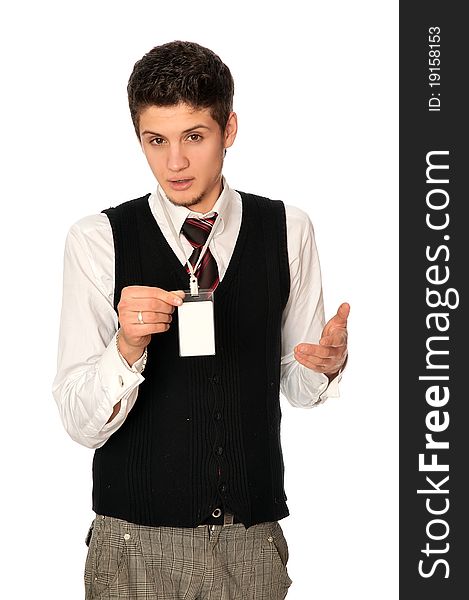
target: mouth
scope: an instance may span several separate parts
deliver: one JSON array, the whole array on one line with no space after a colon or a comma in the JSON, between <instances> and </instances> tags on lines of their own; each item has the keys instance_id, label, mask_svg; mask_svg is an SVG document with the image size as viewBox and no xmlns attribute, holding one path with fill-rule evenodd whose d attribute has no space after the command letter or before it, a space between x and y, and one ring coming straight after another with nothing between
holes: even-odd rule
<instances>
[{"instance_id":1,"label":"mouth","mask_svg":"<svg viewBox=\"0 0 469 600\"><path fill-rule=\"evenodd\" d=\"M170 187L174 190L179 191L187 189L192 185L193 179L194 178L183 178L179 179L168 180Z\"/></svg>"}]
</instances>

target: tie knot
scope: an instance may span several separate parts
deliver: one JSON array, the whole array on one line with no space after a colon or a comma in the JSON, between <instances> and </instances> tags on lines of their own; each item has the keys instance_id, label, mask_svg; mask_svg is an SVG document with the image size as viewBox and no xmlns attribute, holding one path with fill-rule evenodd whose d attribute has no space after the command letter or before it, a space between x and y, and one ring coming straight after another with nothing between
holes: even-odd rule
<instances>
[{"instance_id":1,"label":"tie knot","mask_svg":"<svg viewBox=\"0 0 469 600\"><path fill-rule=\"evenodd\" d=\"M181 230L194 248L201 247L205 244L211 231L217 216L216 212L212 217L200 219L196 218L186 218Z\"/></svg>"}]
</instances>

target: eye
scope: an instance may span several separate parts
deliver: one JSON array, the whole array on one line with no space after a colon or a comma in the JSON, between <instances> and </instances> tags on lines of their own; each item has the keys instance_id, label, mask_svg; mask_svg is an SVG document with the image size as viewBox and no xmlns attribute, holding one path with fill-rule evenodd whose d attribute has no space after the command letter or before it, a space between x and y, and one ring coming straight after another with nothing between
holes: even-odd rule
<instances>
[{"instance_id":1,"label":"eye","mask_svg":"<svg viewBox=\"0 0 469 600\"><path fill-rule=\"evenodd\" d=\"M188 137L189 140L195 142L201 141L203 139L201 135L197 133L192 133L194 134L190 134Z\"/></svg>"},{"instance_id":2,"label":"eye","mask_svg":"<svg viewBox=\"0 0 469 600\"><path fill-rule=\"evenodd\" d=\"M160 137L158 137L151 139L150 142L153 145L161 145L164 143L164 139Z\"/></svg>"}]
</instances>

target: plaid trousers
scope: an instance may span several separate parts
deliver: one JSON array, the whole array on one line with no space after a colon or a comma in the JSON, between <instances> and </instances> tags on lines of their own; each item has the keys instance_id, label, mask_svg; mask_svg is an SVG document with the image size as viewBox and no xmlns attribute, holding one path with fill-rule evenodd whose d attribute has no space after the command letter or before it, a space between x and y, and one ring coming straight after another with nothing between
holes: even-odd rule
<instances>
[{"instance_id":1,"label":"plaid trousers","mask_svg":"<svg viewBox=\"0 0 469 600\"><path fill-rule=\"evenodd\" d=\"M278 522L261 523L247 529L241 524L226 526L206 525L194 528L152 527L137 525L116 518L97 515L94 521L85 567L85 584L86 600L108 599L155 600L284 600L292 582L287 573L288 547L281 528Z\"/></svg>"}]
</instances>

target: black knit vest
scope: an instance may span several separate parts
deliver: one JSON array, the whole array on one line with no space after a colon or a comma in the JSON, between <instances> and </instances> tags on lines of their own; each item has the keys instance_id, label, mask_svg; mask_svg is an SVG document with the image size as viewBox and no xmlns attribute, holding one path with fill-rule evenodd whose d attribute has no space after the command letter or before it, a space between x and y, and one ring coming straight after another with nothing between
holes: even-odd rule
<instances>
[{"instance_id":1,"label":"black knit vest","mask_svg":"<svg viewBox=\"0 0 469 600\"><path fill-rule=\"evenodd\" d=\"M279 520L289 514L284 489L284 468L280 440L281 415L279 393L282 313L288 299L290 286L287 247L285 209L282 202L240 192L242 199L242 222L235 248L226 273L214 293L216 356L179 357L177 309L169 331L152 335L144 377L136 402L123 424L93 456L93 511L148 526L195 527L206 519L216 507L223 506L235 514L247 527L260 522ZM157 286L166 290L188 289L188 275L164 237L152 214L147 196L105 210L112 227L115 250L115 308L125 285Z\"/></svg>"}]
</instances>

